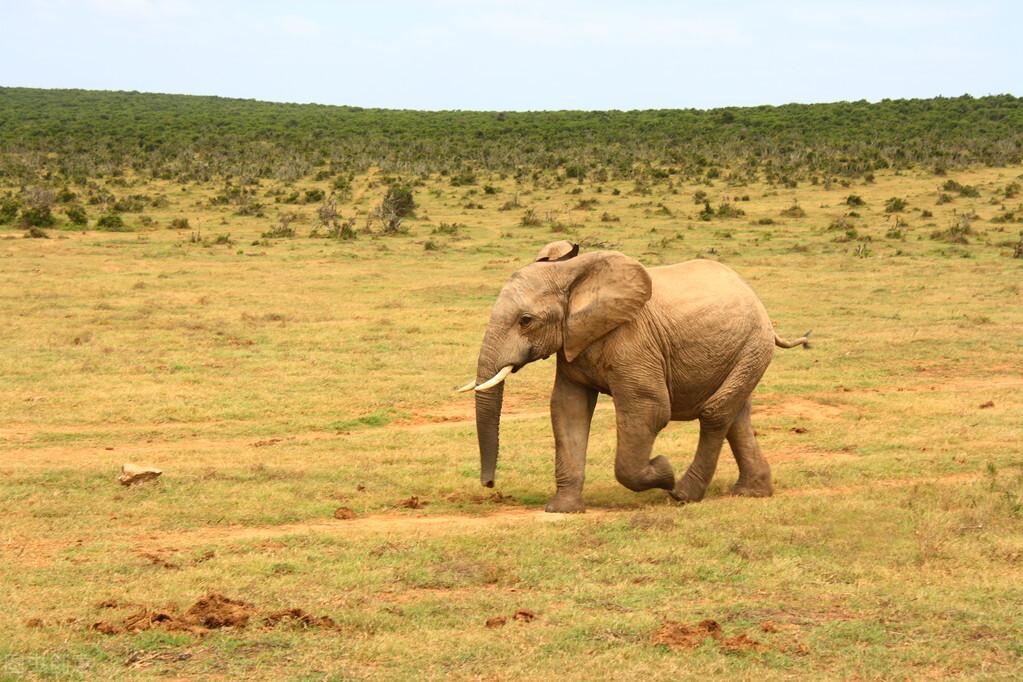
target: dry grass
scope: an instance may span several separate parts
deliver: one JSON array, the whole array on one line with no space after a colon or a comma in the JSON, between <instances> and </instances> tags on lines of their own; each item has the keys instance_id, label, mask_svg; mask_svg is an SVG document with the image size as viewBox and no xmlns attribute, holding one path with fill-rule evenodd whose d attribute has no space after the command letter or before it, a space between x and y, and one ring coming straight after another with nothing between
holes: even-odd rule
<instances>
[{"instance_id":1,"label":"dry grass","mask_svg":"<svg viewBox=\"0 0 1023 682\"><path fill-rule=\"evenodd\" d=\"M0 619L0 679L147 676L349 679L590 679L604 669L622 679L704 677L777 679L808 673L829 678L1012 677L1023 664L1020 569L1023 564L1023 393L1021 261L1011 257L1015 226L988 222L1003 209L991 198L1023 170L1003 167L954 174L982 195L936 206L941 179L925 174L879 175L875 183L796 188L694 186L630 197L631 185L536 188L481 176L501 193L471 195L436 179L415 191L419 208L408 236L310 239L316 205L298 206L297 239L260 240L276 218L240 217L204 204L215 188L150 184L137 189L171 197L152 228L129 233L52 231L48 241L0 231L0 515L0 581L7 595ZM814 350L779 352L755 398L755 424L775 471L778 496L766 501L725 497L736 468L726 455L706 502L678 509L658 493L632 494L613 482L613 409L601 399L591 441L587 497L593 513L568 519L537 513L553 488L552 444L546 407L553 366L544 361L517 374L508 389L498 499L479 489L471 399L450 392L470 376L489 305L507 275L565 232L585 244L610 243L650 265L711 256L732 265L755 286L785 337L814 328ZM334 619L334 629L258 625L197 635L156 629L106 636L90 626L143 608L184 610L207 592L220 592L267 612L295 608ZM684 651L651 642L667 620L687 628L709 618L724 632ZM695 448L695 426L675 423L656 447L682 468ZM691 193L702 188L715 208L728 196L749 195L740 218L700 220ZM385 190L360 177L353 202L339 208L360 227ZM113 480L124 460L163 468L161 481L125 490ZM980 215L965 246L931 239L969 209ZM850 193L863 197L853 236L829 226L847 213ZM883 208L890 196L908 200L900 228ZM167 226L180 216L202 231L206 244ZM520 226L526 209L551 221ZM401 505L413 494L428 504L416 510ZM338 506L353 510L354 520L333 519ZM498 211L517 192L521 209ZM798 200L805 217L782 216ZM536 612L533 620L513 618L520 608ZM211 243L229 231L233 245ZM572 210L591 198L593 210Z\"/></svg>"}]
</instances>

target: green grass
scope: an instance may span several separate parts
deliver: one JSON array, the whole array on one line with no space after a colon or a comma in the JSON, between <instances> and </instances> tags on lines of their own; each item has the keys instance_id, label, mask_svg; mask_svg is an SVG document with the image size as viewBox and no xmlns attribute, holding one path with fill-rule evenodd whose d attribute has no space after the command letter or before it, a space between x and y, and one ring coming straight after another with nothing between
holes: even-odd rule
<instances>
[{"instance_id":1,"label":"green grass","mask_svg":"<svg viewBox=\"0 0 1023 682\"><path fill-rule=\"evenodd\" d=\"M417 212L408 235L385 237L365 221L387 190L378 173L354 177L352 198L338 207L361 231L353 242L309 238L317 204L286 206L299 214L296 239L260 241L276 217L236 216L233 207L209 203L220 183L179 185L127 176L117 194L165 194L168 204L144 209L156 224L145 228L129 213L130 234L53 230L51 239L24 239L14 226L0 229L0 311L5 323L0 359L0 580L7 598L0 619L0 679L208 677L275 679L592 679L601 670L623 679L784 679L802 675L833 679L1012 678L1023 664L1020 569L1023 564L1023 464L1020 260L1011 257L1015 228L989 220L1002 212L999 191L1021 177L1021 167L956 172L956 181L980 193L935 205L943 179L921 171L877 174L874 183L791 188L678 182L639 199L630 180L543 186L480 170L476 181L501 191L471 195L484 209L464 209L467 189L436 173L415 189ZM677 508L659 492L632 494L613 480L614 417L609 398L600 398L593 425L585 496L591 513L566 519L538 513L554 488L548 400L554 361L535 363L508 380L497 499L480 487L471 397L451 392L475 374L475 358L491 302L505 279L547 242L565 237L611 243L649 265L707 256L732 265L759 291L782 337L813 329L814 349L779 351L754 398L754 424L775 476L777 495L765 501L726 496L737 469L726 450L706 501ZM251 603L260 615L291 606L334 619L338 629L252 626L197 635L158 630L105 636L91 627L97 621L119 621L140 607L183 610L211 590ZM727 638L745 635L760 646L735 649L712 639L684 652L651 643L664 621L717 620ZM696 426L672 423L654 446L681 470L695 450ZM739 218L700 220L696 190L718 207L725 196L750 195ZM953 212L976 211L968 243L952 247L928 236L952 223ZM115 480L122 462L163 468L159 482L123 489ZM835 242L831 222L847 213L850 193L858 194L857 242ZM189 241L188 231L166 229L182 215L206 235L231 232L234 246ZM887 238L884 201L904 196L904 239ZM557 220L530 228L518 224L527 207ZM292 187L263 179L258 197ZM590 197L600 201L595 211L571 209ZM434 232L440 223L465 225L454 234ZM351 508L356 520L334 520L338 507ZM797 199L805 216L781 216ZM530 623L512 618L522 608L537 614ZM417 510L402 505L413 495L427 504ZM508 618L503 628L484 626L495 615ZM515 193L522 208L498 210ZM604 210L622 220L600 222Z\"/></svg>"}]
</instances>

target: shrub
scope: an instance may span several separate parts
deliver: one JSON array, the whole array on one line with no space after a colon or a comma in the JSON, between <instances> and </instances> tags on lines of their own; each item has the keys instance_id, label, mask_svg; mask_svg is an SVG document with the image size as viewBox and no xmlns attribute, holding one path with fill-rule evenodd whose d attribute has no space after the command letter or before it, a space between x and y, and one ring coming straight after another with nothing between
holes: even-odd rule
<instances>
[{"instance_id":1,"label":"shrub","mask_svg":"<svg viewBox=\"0 0 1023 682\"><path fill-rule=\"evenodd\" d=\"M452 176L450 180L451 185L455 187L472 185L476 184L477 180L476 175L468 170L464 170Z\"/></svg>"},{"instance_id":2,"label":"shrub","mask_svg":"<svg viewBox=\"0 0 1023 682\"><path fill-rule=\"evenodd\" d=\"M30 226L26 231L24 235L25 238L50 238L48 234L43 230L35 226Z\"/></svg>"},{"instance_id":3,"label":"shrub","mask_svg":"<svg viewBox=\"0 0 1023 682\"><path fill-rule=\"evenodd\" d=\"M295 221L297 215L290 213L288 214L283 214L279 217L278 224L273 227L269 230L261 234L261 238L268 239L293 238L296 236L295 230L290 224Z\"/></svg>"},{"instance_id":4,"label":"shrub","mask_svg":"<svg viewBox=\"0 0 1023 682\"><path fill-rule=\"evenodd\" d=\"M83 226L87 225L88 219L87 213L84 207L80 205L71 205L64 211L71 224L78 226Z\"/></svg>"},{"instance_id":5,"label":"shrub","mask_svg":"<svg viewBox=\"0 0 1023 682\"><path fill-rule=\"evenodd\" d=\"M710 205L709 201L704 201L703 207L698 215L699 219L704 221L708 221L712 220L715 214L713 209Z\"/></svg>"},{"instance_id":6,"label":"shrub","mask_svg":"<svg viewBox=\"0 0 1023 682\"><path fill-rule=\"evenodd\" d=\"M782 216L790 218L802 218L806 216L806 211L800 207L798 202L795 202L788 208L781 211Z\"/></svg>"},{"instance_id":7,"label":"shrub","mask_svg":"<svg viewBox=\"0 0 1023 682\"><path fill-rule=\"evenodd\" d=\"M728 202L720 204L717 210L717 216L721 218L732 218L744 216L745 212L741 209Z\"/></svg>"},{"instance_id":8,"label":"shrub","mask_svg":"<svg viewBox=\"0 0 1023 682\"><path fill-rule=\"evenodd\" d=\"M864 206L865 204L864 200L858 195L850 195L846 198L845 202L848 206L853 207Z\"/></svg>"},{"instance_id":9,"label":"shrub","mask_svg":"<svg viewBox=\"0 0 1023 682\"><path fill-rule=\"evenodd\" d=\"M941 193L938 198L936 202L937 205L940 205L952 202L954 197L946 193Z\"/></svg>"},{"instance_id":10,"label":"shrub","mask_svg":"<svg viewBox=\"0 0 1023 682\"><path fill-rule=\"evenodd\" d=\"M5 196L0 202L0 224L7 224L11 222L16 218L21 206L20 201L16 198L12 196Z\"/></svg>"},{"instance_id":11,"label":"shrub","mask_svg":"<svg viewBox=\"0 0 1023 682\"><path fill-rule=\"evenodd\" d=\"M906 200L898 197L891 197L885 203L885 212L890 213L902 212L907 206L908 204Z\"/></svg>"},{"instance_id":12,"label":"shrub","mask_svg":"<svg viewBox=\"0 0 1023 682\"><path fill-rule=\"evenodd\" d=\"M120 215L114 213L110 213L100 216L96 223L96 229L104 231L119 232L128 231Z\"/></svg>"},{"instance_id":13,"label":"shrub","mask_svg":"<svg viewBox=\"0 0 1023 682\"><path fill-rule=\"evenodd\" d=\"M620 218L617 216L609 213L605 211L601 216L600 219L601 222L609 223L610 222L620 222Z\"/></svg>"},{"instance_id":14,"label":"shrub","mask_svg":"<svg viewBox=\"0 0 1023 682\"><path fill-rule=\"evenodd\" d=\"M934 231L930 236L932 240L941 241L954 244L969 244L967 237L976 234L971 225L972 220L971 214L959 214L949 228L943 231Z\"/></svg>"},{"instance_id":15,"label":"shrub","mask_svg":"<svg viewBox=\"0 0 1023 682\"><path fill-rule=\"evenodd\" d=\"M34 206L22 208L20 223L26 227L51 227L57 222L48 206Z\"/></svg>"},{"instance_id":16,"label":"shrub","mask_svg":"<svg viewBox=\"0 0 1023 682\"><path fill-rule=\"evenodd\" d=\"M400 218L412 216L416 207L412 190L410 187L402 185L391 185L385 196L381 207L384 212L392 214Z\"/></svg>"},{"instance_id":17,"label":"shrub","mask_svg":"<svg viewBox=\"0 0 1023 682\"><path fill-rule=\"evenodd\" d=\"M761 218L757 220L757 224L760 225L771 225L775 224L775 221L771 218Z\"/></svg>"},{"instance_id":18,"label":"shrub","mask_svg":"<svg viewBox=\"0 0 1023 682\"><path fill-rule=\"evenodd\" d=\"M499 193L500 189L494 186L488 184L483 187L484 193L488 195L495 195Z\"/></svg>"},{"instance_id":19,"label":"shrub","mask_svg":"<svg viewBox=\"0 0 1023 682\"><path fill-rule=\"evenodd\" d=\"M173 218L169 225L170 229L190 229L190 225L189 220L185 217Z\"/></svg>"},{"instance_id":20,"label":"shrub","mask_svg":"<svg viewBox=\"0 0 1023 682\"><path fill-rule=\"evenodd\" d=\"M586 174L586 169L581 165L577 164L574 164L566 166L565 173L567 178L577 179L581 180L585 178Z\"/></svg>"},{"instance_id":21,"label":"shrub","mask_svg":"<svg viewBox=\"0 0 1023 682\"><path fill-rule=\"evenodd\" d=\"M524 227L533 227L541 225L542 221L539 216L536 215L535 210L530 208L531 209L527 209L520 220L520 225Z\"/></svg>"},{"instance_id":22,"label":"shrub","mask_svg":"<svg viewBox=\"0 0 1023 682\"><path fill-rule=\"evenodd\" d=\"M305 203L313 203L318 202L324 200L325 194L322 190L318 189L312 189L310 190L306 190L304 199Z\"/></svg>"}]
</instances>

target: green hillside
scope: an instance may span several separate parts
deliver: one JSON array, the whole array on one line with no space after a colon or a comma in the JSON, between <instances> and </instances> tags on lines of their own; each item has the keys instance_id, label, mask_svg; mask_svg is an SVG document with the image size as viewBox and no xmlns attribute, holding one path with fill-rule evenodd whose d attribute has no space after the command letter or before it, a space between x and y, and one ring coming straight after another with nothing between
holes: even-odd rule
<instances>
[{"instance_id":1,"label":"green hillside","mask_svg":"<svg viewBox=\"0 0 1023 682\"><path fill-rule=\"evenodd\" d=\"M388 110L306 104L285 104L213 97L74 90L50 90L0 87L0 172L10 182L48 172L72 181L133 170L159 179L202 180L225 176L295 179L325 168L331 172L360 171L374 165L396 172L458 172L466 168L520 173L563 167L572 175L630 177L656 169L688 178L733 174L740 179L784 183L820 175L855 175L882 168L918 166L953 168L971 164L997 165L1017 163L1023 158L1023 100L1012 95L753 107L706 110L496 112Z\"/></svg>"}]
</instances>

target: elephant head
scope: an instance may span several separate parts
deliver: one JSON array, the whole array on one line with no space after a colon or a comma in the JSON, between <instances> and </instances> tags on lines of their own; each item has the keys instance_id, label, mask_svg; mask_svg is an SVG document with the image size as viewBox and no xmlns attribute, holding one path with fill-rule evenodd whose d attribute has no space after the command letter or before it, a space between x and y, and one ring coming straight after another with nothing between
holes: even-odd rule
<instances>
[{"instance_id":1,"label":"elephant head","mask_svg":"<svg viewBox=\"0 0 1023 682\"><path fill-rule=\"evenodd\" d=\"M481 462L481 484L493 488L499 447L499 427L505 377L529 363L560 352L565 361L572 362L589 346L619 326L634 319L651 296L651 281L644 267L635 260L617 252L603 251L578 255L579 246L566 241L550 243L541 250L535 262L514 273L502 289L492 310L479 355L476 380L458 390L475 390L477 431Z\"/></svg>"}]
</instances>

